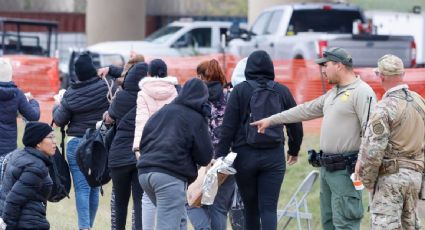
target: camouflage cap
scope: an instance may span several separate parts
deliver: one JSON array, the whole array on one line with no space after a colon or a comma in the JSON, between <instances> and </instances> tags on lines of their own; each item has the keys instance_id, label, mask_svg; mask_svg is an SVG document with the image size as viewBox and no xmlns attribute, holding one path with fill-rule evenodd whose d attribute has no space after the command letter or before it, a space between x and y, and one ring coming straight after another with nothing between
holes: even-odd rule
<instances>
[{"instance_id":1,"label":"camouflage cap","mask_svg":"<svg viewBox=\"0 0 425 230\"><path fill-rule=\"evenodd\" d=\"M351 55L344 49L337 47L333 47L335 48L330 48L324 51L323 53L323 57L315 60L316 63L320 65L322 65L327 62L330 61L339 62L347 66L352 67L353 65L353 61Z\"/></svg>"},{"instance_id":2,"label":"camouflage cap","mask_svg":"<svg viewBox=\"0 0 425 230\"><path fill-rule=\"evenodd\" d=\"M399 75L404 73L404 65L402 60L398 57L394 55L388 54L380 58L377 63L378 67L374 69L376 73L377 72L381 74L386 76Z\"/></svg>"}]
</instances>

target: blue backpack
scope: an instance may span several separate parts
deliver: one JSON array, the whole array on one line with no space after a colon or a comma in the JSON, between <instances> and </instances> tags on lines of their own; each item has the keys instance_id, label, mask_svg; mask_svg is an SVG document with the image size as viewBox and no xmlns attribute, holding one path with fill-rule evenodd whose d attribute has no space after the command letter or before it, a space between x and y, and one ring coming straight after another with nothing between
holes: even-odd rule
<instances>
[{"instance_id":1,"label":"blue backpack","mask_svg":"<svg viewBox=\"0 0 425 230\"><path fill-rule=\"evenodd\" d=\"M283 125L276 126L272 127L266 129L264 134L258 132L256 126L251 126L250 123L256 121L257 121L283 111L283 99L280 93L275 90L274 88L277 83L273 81L268 81L260 84L255 81L251 80L246 81L254 90L250 100L248 107L249 114L246 124L245 122L247 144L248 144L256 148L273 148L278 146L282 142L283 138Z\"/></svg>"}]
</instances>

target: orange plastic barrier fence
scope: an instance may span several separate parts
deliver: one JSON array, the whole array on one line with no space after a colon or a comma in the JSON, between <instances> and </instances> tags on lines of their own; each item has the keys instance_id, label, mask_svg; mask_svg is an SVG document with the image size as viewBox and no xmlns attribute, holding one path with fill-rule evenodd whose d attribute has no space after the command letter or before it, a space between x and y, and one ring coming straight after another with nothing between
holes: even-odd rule
<instances>
[{"instance_id":1,"label":"orange plastic barrier fence","mask_svg":"<svg viewBox=\"0 0 425 230\"><path fill-rule=\"evenodd\" d=\"M326 79L322 79L320 72L320 67L314 61L308 60L281 60L274 61L275 73L275 80L278 82L287 86L293 95L298 104L311 100L323 94L333 86L328 84ZM230 55L217 54L213 55L190 57L174 57L162 58L167 63L169 75L177 76L181 85L187 80L196 76L196 66L202 62L208 60L215 59L219 61L225 71L228 81L230 82L231 75L236 65L240 58ZM415 91L425 97L425 69L406 69L405 80L411 90ZM383 96L385 90L381 87L379 77L375 76L372 68L357 68L353 70L358 75L373 88L379 99ZM147 60L148 61L154 58L148 57Z\"/></svg>"},{"instance_id":2,"label":"orange plastic barrier fence","mask_svg":"<svg viewBox=\"0 0 425 230\"><path fill-rule=\"evenodd\" d=\"M58 59L25 55L5 55L4 58L9 59L12 65L13 71L13 80L20 89L24 92L31 92L35 99L40 103L41 115L41 121L47 122L51 122L51 113L53 105L53 97L58 91L60 86L58 64Z\"/></svg>"},{"instance_id":3,"label":"orange plastic barrier fence","mask_svg":"<svg viewBox=\"0 0 425 230\"><path fill-rule=\"evenodd\" d=\"M51 113L53 106L53 95L57 93L59 88L59 74L57 66L57 59L51 58L45 58L30 56L6 56L12 60L14 71L13 79L20 88L25 92L31 92L41 104L42 112L42 120L48 122L51 120ZM297 103L302 103L313 99L321 95L333 86L327 83L326 79L322 79L320 73L320 68L314 61L304 60L281 60L279 61L274 61L275 71L275 80L280 83L287 86L293 95ZM232 55L215 54L210 55L191 57L160 57L167 63L169 75L176 76L181 84L190 79L196 76L196 69L197 65L204 61L215 59L221 64L225 72L229 83L233 71L240 58ZM409 85L410 89L417 92L425 98L425 69L406 69L405 82ZM356 68L354 71L373 88L379 99L383 96L384 90L380 85L380 79L374 73L372 68ZM147 62L157 57L146 57ZM314 126L318 124L313 122Z\"/></svg>"}]
</instances>

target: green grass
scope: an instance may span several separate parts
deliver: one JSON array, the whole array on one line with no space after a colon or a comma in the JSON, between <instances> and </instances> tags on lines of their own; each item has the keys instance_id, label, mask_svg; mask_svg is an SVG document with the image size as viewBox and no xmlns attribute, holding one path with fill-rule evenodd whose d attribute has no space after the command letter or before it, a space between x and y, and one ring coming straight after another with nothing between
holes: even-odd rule
<instances>
[{"instance_id":1,"label":"green grass","mask_svg":"<svg viewBox=\"0 0 425 230\"><path fill-rule=\"evenodd\" d=\"M282 209L287 203L292 195L295 191L302 180L306 177L308 173L315 169L308 164L307 161L306 150L309 148L319 149L319 134L309 132L305 134L298 163L292 166L288 166L280 193L279 208ZM51 229L77 229L77 221L75 203L75 197L72 190L69 199L66 198L58 203L49 203L47 209L47 217L51 225ZM105 195L100 197L100 202L98 211L93 229L103 230L110 229L110 206L111 182L104 187ZM319 183L316 182L311 193L308 198L308 202L309 208L313 215L312 229L321 229L320 221L319 190ZM370 214L366 211L361 224L361 229L370 229ZM363 201L365 210L367 210L367 204L368 198L365 190L363 193ZM131 209L131 201L130 203L129 212L126 229L131 229L130 225ZM287 229L297 229L296 225L296 221L292 220ZM60 133L56 129L58 144L59 144ZM21 126L19 134L21 138L23 129ZM282 222L278 224L282 227Z\"/></svg>"}]
</instances>

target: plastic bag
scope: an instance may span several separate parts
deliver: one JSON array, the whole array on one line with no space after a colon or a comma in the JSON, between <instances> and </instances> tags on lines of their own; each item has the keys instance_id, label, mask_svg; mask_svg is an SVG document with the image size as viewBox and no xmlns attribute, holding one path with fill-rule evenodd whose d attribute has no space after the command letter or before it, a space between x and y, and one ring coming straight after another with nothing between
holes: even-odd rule
<instances>
[{"instance_id":1,"label":"plastic bag","mask_svg":"<svg viewBox=\"0 0 425 230\"><path fill-rule=\"evenodd\" d=\"M225 158L222 157L217 159L213 166L209 169L204 179L202 186L202 198L201 203L204 205L209 205L213 204L219 185L221 185L227 177L229 175L233 175L237 172L232 166L233 162L238 154L231 151Z\"/></svg>"}]
</instances>

